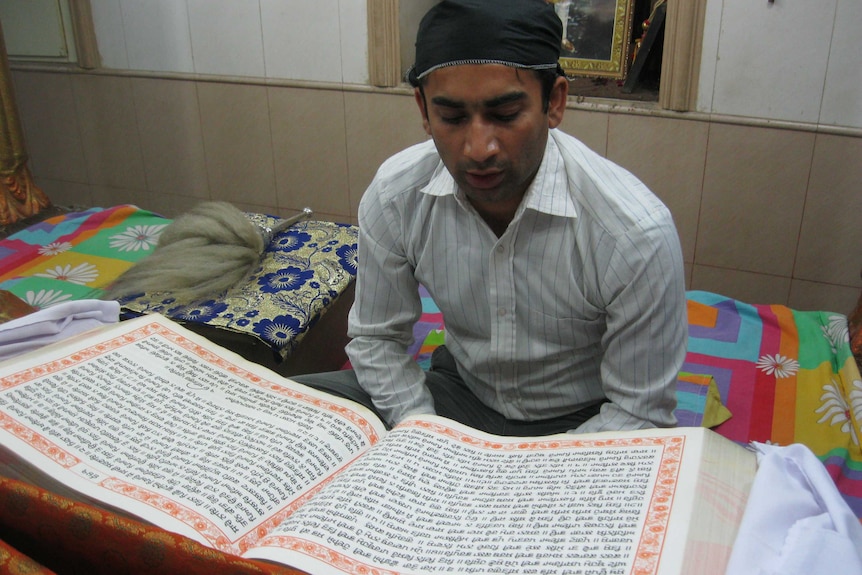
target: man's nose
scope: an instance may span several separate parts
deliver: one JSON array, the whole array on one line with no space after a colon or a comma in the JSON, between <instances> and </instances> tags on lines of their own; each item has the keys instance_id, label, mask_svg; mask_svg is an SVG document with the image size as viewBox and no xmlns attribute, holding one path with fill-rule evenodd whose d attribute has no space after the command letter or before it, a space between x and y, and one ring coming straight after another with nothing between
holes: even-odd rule
<instances>
[{"instance_id":1,"label":"man's nose","mask_svg":"<svg viewBox=\"0 0 862 575\"><path fill-rule=\"evenodd\" d=\"M494 125L481 119L474 119L468 126L465 138L464 153L470 159L477 162L483 162L499 152L499 144L496 138Z\"/></svg>"}]
</instances>

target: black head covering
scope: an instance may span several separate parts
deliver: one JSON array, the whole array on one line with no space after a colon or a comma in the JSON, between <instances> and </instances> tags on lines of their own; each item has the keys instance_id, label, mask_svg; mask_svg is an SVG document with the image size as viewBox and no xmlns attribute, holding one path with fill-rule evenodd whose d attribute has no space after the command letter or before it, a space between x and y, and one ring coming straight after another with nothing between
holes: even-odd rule
<instances>
[{"instance_id":1,"label":"black head covering","mask_svg":"<svg viewBox=\"0 0 862 575\"><path fill-rule=\"evenodd\" d=\"M428 11L421 21L417 34L415 65L407 72L407 79L415 87L425 75L439 68L454 65L496 63L520 68L560 70L558 64L562 38L562 23L552 6L544 0L443 0Z\"/></svg>"}]
</instances>

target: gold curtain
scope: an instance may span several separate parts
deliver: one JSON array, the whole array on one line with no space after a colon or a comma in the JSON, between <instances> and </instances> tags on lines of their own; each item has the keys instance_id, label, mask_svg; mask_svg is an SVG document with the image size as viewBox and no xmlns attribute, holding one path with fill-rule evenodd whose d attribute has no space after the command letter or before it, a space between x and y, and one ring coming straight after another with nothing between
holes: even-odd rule
<instances>
[{"instance_id":1,"label":"gold curtain","mask_svg":"<svg viewBox=\"0 0 862 575\"><path fill-rule=\"evenodd\" d=\"M50 200L34 183L27 164L28 157L14 95L9 64L2 30L0 26L0 113L0 178L0 225L6 225L36 214L44 208L50 206Z\"/></svg>"}]
</instances>

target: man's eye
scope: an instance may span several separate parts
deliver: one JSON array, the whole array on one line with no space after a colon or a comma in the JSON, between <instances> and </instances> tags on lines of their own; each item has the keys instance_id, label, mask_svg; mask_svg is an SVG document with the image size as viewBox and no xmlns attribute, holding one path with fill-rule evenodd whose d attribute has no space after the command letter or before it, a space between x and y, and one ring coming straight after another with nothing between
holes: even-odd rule
<instances>
[{"instance_id":1,"label":"man's eye","mask_svg":"<svg viewBox=\"0 0 862 575\"><path fill-rule=\"evenodd\" d=\"M513 121L517 119L519 115L518 111L510 114L495 114L494 119L499 122L508 123Z\"/></svg>"},{"instance_id":2,"label":"man's eye","mask_svg":"<svg viewBox=\"0 0 862 575\"><path fill-rule=\"evenodd\" d=\"M447 124L456 125L462 122L464 118L464 115L452 116L448 116L444 115L440 117L442 121Z\"/></svg>"}]
</instances>

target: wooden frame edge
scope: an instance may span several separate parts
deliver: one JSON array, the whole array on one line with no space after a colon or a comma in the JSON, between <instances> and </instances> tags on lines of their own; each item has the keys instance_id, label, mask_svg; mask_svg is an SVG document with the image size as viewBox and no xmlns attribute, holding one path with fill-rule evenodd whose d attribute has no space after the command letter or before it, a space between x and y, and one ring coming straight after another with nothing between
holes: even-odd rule
<instances>
[{"instance_id":1,"label":"wooden frame edge","mask_svg":"<svg viewBox=\"0 0 862 575\"><path fill-rule=\"evenodd\" d=\"M692 111L696 109L697 90L701 62L706 0L668 0L661 72L661 85L659 91L659 107L675 111Z\"/></svg>"},{"instance_id":2,"label":"wooden frame edge","mask_svg":"<svg viewBox=\"0 0 862 575\"><path fill-rule=\"evenodd\" d=\"M75 47L77 55L78 66L87 69L94 69L102 66L98 50L98 46L93 21L90 0L69 0L68 5L71 16L71 22L74 34Z\"/></svg>"},{"instance_id":3,"label":"wooden frame edge","mask_svg":"<svg viewBox=\"0 0 862 575\"><path fill-rule=\"evenodd\" d=\"M381 87L393 87L399 85L401 81L400 42L399 19L399 0L367 0L368 53L369 81L371 85Z\"/></svg>"}]
</instances>

